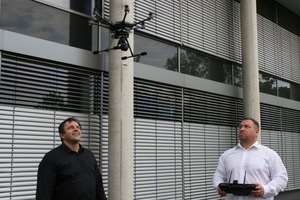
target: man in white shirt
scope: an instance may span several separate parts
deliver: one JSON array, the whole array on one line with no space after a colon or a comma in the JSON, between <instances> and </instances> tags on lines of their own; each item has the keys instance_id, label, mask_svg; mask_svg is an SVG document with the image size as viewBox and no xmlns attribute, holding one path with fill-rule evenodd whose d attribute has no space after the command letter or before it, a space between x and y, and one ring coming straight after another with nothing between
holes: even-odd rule
<instances>
[{"instance_id":1,"label":"man in white shirt","mask_svg":"<svg viewBox=\"0 0 300 200\"><path fill-rule=\"evenodd\" d=\"M286 169L281 159L277 153L271 149L258 143L257 141L257 137L259 133L259 125L257 121L251 118L244 118L239 125L238 136L240 143L235 147L226 151L220 156L218 165L213 178L213 184L220 196L226 196L226 200L273 200L274 198L279 192L284 190L287 185L288 178ZM246 196L237 196L223 191L217 186L221 183L230 182L231 184L235 179L241 184L245 183L248 184L254 184L256 189L251 191L250 195Z\"/></svg>"}]
</instances>

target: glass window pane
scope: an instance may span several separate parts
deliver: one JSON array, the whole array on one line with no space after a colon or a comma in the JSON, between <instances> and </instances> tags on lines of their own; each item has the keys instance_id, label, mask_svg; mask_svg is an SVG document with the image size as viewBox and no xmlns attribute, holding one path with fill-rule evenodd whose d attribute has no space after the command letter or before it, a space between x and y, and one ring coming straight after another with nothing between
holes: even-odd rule
<instances>
[{"instance_id":1,"label":"glass window pane","mask_svg":"<svg viewBox=\"0 0 300 200\"><path fill-rule=\"evenodd\" d=\"M234 76L234 85L240 87L244 86L243 85L242 71L242 67L238 65L234 65L233 67L234 73L233 72Z\"/></svg>"},{"instance_id":2,"label":"glass window pane","mask_svg":"<svg viewBox=\"0 0 300 200\"><path fill-rule=\"evenodd\" d=\"M91 50L92 41L91 40L93 27L88 26L88 19L83 17L60 10L43 4L37 3L33 1L22 1L22 4L18 1L2 0L1 9L0 28L11 31L47 40L80 48ZM83 41L82 38L86 38Z\"/></svg>"},{"instance_id":3,"label":"glass window pane","mask_svg":"<svg viewBox=\"0 0 300 200\"><path fill-rule=\"evenodd\" d=\"M300 85L298 84L292 84L289 86L291 86L290 90L291 94L291 99L293 100L300 101Z\"/></svg>"},{"instance_id":4,"label":"glass window pane","mask_svg":"<svg viewBox=\"0 0 300 200\"><path fill-rule=\"evenodd\" d=\"M208 78L208 74L209 58L206 56L199 54L199 53L188 50L180 49L180 72L182 73L191 75L203 78Z\"/></svg>"},{"instance_id":5,"label":"glass window pane","mask_svg":"<svg viewBox=\"0 0 300 200\"><path fill-rule=\"evenodd\" d=\"M264 73L260 73L262 74L259 74L259 80L260 88L260 92L261 92L277 96L277 82L275 78L270 75Z\"/></svg>"},{"instance_id":6,"label":"glass window pane","mask_svg":"<svg viewBox=\"0 0 300 200\"><path fill-rule=\"evenodd\" d=\"M92 7L92 0L57 0L44 0L42 1L48 2L55 5L65 8L80 12L89 15L91 15Z\"/></svg>"},{"instance_id":7,"label":"glass window pane","mask_svg":"<svg viewBox=\"0 0 300 200\"><path fill-rule=\"evenodd\" d=\"M228 84L232 84L232 68L230 63L226 63L220 60L214 59L197 52L192 51L183 49L180 49L180 72L182 73L191 75L216 81Z\"/></svg>"},{"instance_id":8,"label":"glass window pane","mask_svg":"<svg viewBox=\"0 0 300 200\"><path fill-rule=\"evenodd\" d=\"M158 67L163 68L174 71L178 71L178 59L177 48L173 46L145 37L135 34L134 37L134 52L135 54L143 52L147 52L147 55L143 56L139 59L135 59L135 62L138 62Z\"/></svg>"},{"instance_id":9,"label":"glass window pane","mask_svg":"<svg viewBox=\"0 0 300 200\"><path fill-rule=\"evenodd\" d=\"M226 63L220 60L215 59L213 58L209 58L208 61L209 66L208 69L209 75L208 79L215 81L222 82L220 83L232 84L232 68L230 63Z\"/></svg>"},{"instance_id":10,"label":"glass window pane","mask_svg":"<svg viewBox=\"0 0 300 200\"><path fill-rule=\"evenodd\" d=\"M278 96L286 98L289 98L290 100L290 83L280 80L278 80L278 90L279 94Z\"/></svg>"}]
</instances>

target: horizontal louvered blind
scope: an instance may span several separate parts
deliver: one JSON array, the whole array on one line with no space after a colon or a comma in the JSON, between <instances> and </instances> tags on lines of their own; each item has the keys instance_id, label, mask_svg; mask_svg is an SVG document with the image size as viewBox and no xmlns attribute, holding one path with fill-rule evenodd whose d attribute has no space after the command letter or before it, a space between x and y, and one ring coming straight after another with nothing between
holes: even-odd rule
<instances>
[{"instance_id":1,"label":"horizontal louvered blind","mask_svg":"<svg viewBox=\"0 0 300 200\"><path fill-rule=\"evenodd\" d=\"M264 17L265 12L261 14L263 15L258 15L258 48L259 64L260 70L291 81L298 83L300 82L300 76L299 63L300 65L299 57L300 47L299 36L284 28L279 26L275 22ZM274 5L266 3L265 7L272 7ZM275 16L276 14L272 12L272 16Z\"/></svg>"},{"instance_id":2,"label":"horizontal louvered blind","mask_svg":"<svg viewBox=\"0 0 300 200\"><path fill-rule=\"evenodd\" d=\"M40 60L40 61L29 58L11 55L3 53L1 71L1 95L0 104L4 104L33 107L38 109L55 110L80 112L84 113L99 112L99 106L95 104L95 100L97 100L101 94L97 84L95 85L95 79L101 79L101 75L93 70L69 65L64 65L57 63L52 63Z\"/></svg>"},{"instance_id":3,"label":"horizontal louvered blind","mask_svg":"<svg viewBox=\"0 0 300 200\"><path fill-rule=\"evenodd\" d=\"M226 1L182 1L182 43L187 46L215 55L228 59L233 60L234 58L234 40L233 23L234 17L233 12L233 5L232 1Z\"/></svg>"},{"instance_id":4,"label":"horizontal louvered blind","mask_svg":"<svg viewBox=\"0 0 300 200\"><path fill-rule=\"evenodd\" d=\"M263 145L267 146L272 149L276 151L281 157L282 159L283 155L283 150L282 145L283 145L281 137L281 132L279 131L270 130L266 130L262 129L261 132L261 140Z\"/></svg>"},{"instance_id":5,"label":"horizontal louvered blind","mask_svg":"<svg viewBox=\"0 0 300 200\"><path fill-rule=\"evenodd\" d=\"M182 100L182 90L178 87L148 81L136 78L134 84L134 112L135 118L134 122L135 138L134 136L135 144L134 152L135 171L134 175L135 199L151 199L155 200L162 199L182 199L182 150L181 138Z\"/></svg>"},{"instance_id":6,"label":"horizontal louvered blind","mask_svg":"<svg viewBox=\"0 0 300 200\"><path fill-rule=\"evenodd\" d=\"M101 119L98 115L103 107L107 107L107 97L100 97L104 94L107 96L107 77L99 72L82 67L55 63L30 57L25 57L18 55L3 53L1 62L0 107L0 168L1 172L0 183L0 199L34 199L35 193L37 169L39 162L47 151L61 144L57 129L60 123L65 119L72 116L77 117L81 123L83 129L82 134L82 145L90 149L94 152L96 158L101 164L101 150L100 146L101 140ZM102 106L101 101L106 99L106 104ZM100 87L104 83L106 86Z\"/></svg>"},{"instance_id":7,"label":"horizontal louvered blind","mask_svg":"<svg viewBox=\"0 0 300 200\"><path fill-rule=\"evenodd\" d=\"M203 49L204 42L204 38L203 33L204 35L204 29L202 25L200 25L200 20L203 16L202 2L200 1L182 1L182 41L184 45L189 46L193 46L200 49Z\"/></svg>"},{"instance_id":8,"label":"horizontal louvered blind","mask_svg":"<svg viewBox=\"0 0 300 200\"><path fill-rule=\"evenodd\" d=\"M287 190L294 189L299 189L300 187L300 186L295 184L295 176L299 177L299 174L296 175L296 172L299 172L299 165L297 166L295 165L299 164L300 155L299 150L299 144L300 140L299 133L296 133L286 132L282 134L283 148L283 160L285 165L287 169L289 181L288 180ZM298 179L297 182L299 182Z\"/></svg>"},{"instance_id":9,"label":"horizontal louvered blind","mask_svg":"<svg viewBox=\"0 0 300 200\"><path fill-rule=\"evenodd\" d=\"M212 178L216 168L218 160L218 158L223 151L230 148L236 144L236 128L237 104L236 99L232 98L189 89L184 89L184 115L183 135L184 175L184 199L214 199L219 198L212 186Z\"/></svg>"},{"instance_id":10,"label":"horizontal louvered blind","mask_svg":"<svg viewBox=\"0 0 300 200\"><path fill-rule=\"evenodd\" d=\"M221 153L230 148L236 144L236 132L235 128L228 127L222 126L208 125L192 123L184 123L183 128L183 157L184 165L183 170L184 180L184 188L183 186L184 194L184 199L200 199L213 200L219 198L213 187L212 178L218 163L218 159Z\"/></svg>"},{"instance_id":11,"label":"horizontal louvered blind","mask_svg":"<svg viewBox=\"0 0 300 200\"><path fill-rule=\"evenodd\" d=\"M108 126L109 128L108 121L108 115L106 114L105 114L101 115L100 123L101 125L101 147L100 145L101 151L101 158L100 156L101 162L101 167L102 165L101 171L103 179L104 188L107 189L108 189ZM106 193L107 195L107 190Z\"/></svg>"},{"instance_id":12,"label":"horizontal louvered blind","mask_svg":"<svg viewBox=\"0 0 300 200\"><path fill-rule=\"evenodd\" d=\"M300 161L299 145L300 139L300 120L300 112L295 110L283 108L278 107L265 104L261 104L261 113L262 129L261 134L262 144L266 145L277 152L282 159L286 167L288 172L289 180L287 190L298 189L300 188L299 182L300 173L300 169L299 165Z\"/></svg>"},{"instance_id":13,"label":"horizontal louvered blind","mask_svg":"<svg viewBox=\"0 0 300 200\"><path fill-rule=\"evenodd\" d=\"M290 184L288 185L289 187L289 189L299 189L300 187L300 149L299 145L300 141L300 135L298 131L298 133L292 132L294 133L285 133L287 134L291 134L291 141L288 141L291 143L287 143L286 146L289 147L289 152L290 150L291 154L285 156L292 162L288 163L288 165L293 165L290 167L288 167L288 169L291 168L291 170L287 173L291 176L289 176L289 180Z\"/></svg>"},{"instance_id":14,"label":"horizontal louvered blind","mask_svg":"<svg viewBox=\"0 0 300 200\"><path fill-rule=\"evenodd\" d=\"M147 81L140 79L135 79L134 86L134 113L135 117L140 117L160 119L170 120L181 121L182 117L182 89L174 86L161 84L160 83Z\"/></svg>"},{"instance_id":15,"label":"horizontal louvered blind","mask_svg":"<svg viewBox=\"0 0 300 200\"><path fill-rule=\"evenodd\" d=\"M181 131L181 123L169 121L150 119L135 118L134 124L135 134L135 149L134 153L135 171L134 177L135 183L135 199L150 199L155 200L174 199L182 199L182 154Z\"/></svg>"},{"instance_id":16,"label":"horizontal louvered blind","mask_svg":"<svg viewBox=\"0 0 300 200\"><path fill-rule=\"evenodd\" d=\"M236 99L230 97L222 96L210 93L198 91L197 90L185 89L184 92L184 121L189 122L194 122L202 124L215 124L220 125L231 126L236 127L237 104Z\"/></svg>"},{"instance_id":17,"label":"horizontal louvered blind","mask_svg":"<svg viewBox=\"0 0 300 200\"><path fill-rule=\"evenodd\" d=\"M289 80L291 79L291 61L290 42L290 32L280 27L278 27L279 49L278 55L279 61L279 77Z\"/></svg>"},{"instance_id":18,"label":"horizontal louvered blind","mask_svg":"<svg viewBox=\"0 0 300 200\"><path fill-rule=\"evenodd\" d=\"M72 116L76 116L81 123L83 128L82 133L82 145L92 150L94 153L98 161L100 157L100 131L99 117L95 115L62 112L58 111L48 111L36 109L24 108L5 106L0 106L0 160L0 165L1 175L0 180L1 184L0 193L0 199L34 199L36 186L37 170L38 165L45 153L57 146L61 144L57 128L62 121L68 117Z\"/></svg>"},{"instance_id":19,"label":"horizontal louvered blind","mask_svg":"<svg viewBox=\"0 0 300 200\"><path fill-rule=\"evenodd\" d=\"M216 6L216 19L217 17L216 25L216 30L217 36L216 40L217 44L217 49L216 54L228 59L233 60L234 56L233 55L234 46L233 48L234 42L233 44L234 39L233 32L233 21L234 17L233 10L233 4L231 0L227 0L223 1L217 1L215 2Z\"/></svg>"},{"instance_id":20,"label":"horizontal louvered blind","mask_svg":"<svg viewBox=\"0 0 300 200\"><path fill-rule=\"evenodd\" d=\"M300 83L300 55L300 38L296 35L291 33L290 37L291 41L290 43L291 45L291 71L291 80L295 82Z\"/></svg>"},{"instance_id":21,"label":"horizontal louvered blind","mask_svg":"<svg viewBox=\"0 0 300 200\"><path fill-rule=\"evenodd\" d=\"M282 108L282 130L285 131L299 133L300 135L300 112L296 110L286 108Z\"/></svg>"},{"instance_id":22,"label":"horizontal louvered blind","mask_svg":"<svg viewBox=\"0 0 300 200\"><path fill-rule=\"evenodd\" d=\"M236 122L237 108L236 99L185 88L181 88L155 82L152 82L140 79L135 79L135 93L134 91L135 108L135 199L216 199L217 195L213 187L211 178L216 168L219 155L225 150L236 144ZM220 123L225 126L219 126Z\"/></svg>"},{"instance_id":23,"label":"horizontal louvered blind","mask_svg":"<svg viewBox=\"0 0 300 200\"><path fill-rule=\"evenodd\" d=\"M278 66L277 61L278 63L277 52L277 43L276 24L273 22L259 15L257 16L258 34L258 47L259 65L259 69L264 72L266 72L272 74L278 74Z\"/></svg>"},{"instance_id":24,"label":"horizontal louvered blind","mask_svg":"<svg viewBox=\"0 0 300 200\"><path fill-rule=\"evenodd\" d=\"M234 61L241 64L242 62L242 58L241 41L241 30L240 7L239 3L235 1L233 1L233 12L234 18L233 23L233 27L234 45Z\"/></svg>"},{"instance_id":25,"label":"horizontal louvered blind","mask_svg":"<svg viewBox=\"0 0 300 200\"><path fill-rule=\"evenodd\" d=\"M216 47L217 35L217 24L216 9L215 7L216 1L202 1L203 5L202 10L203 8L203 14L201 22L201 24L199 23L197 24L203 26L203 35L204 45L203 47L204 51L211 52L215 52L217 51Z\"/></svg>"},{"instance_id":26,"label":"horizontal louvered blind","mask_svg":"<svg viewBox=\"0 0 300 200\"><path fill-rule=\"evenodd\" d=\"M181 2L177 0L173 1L154 1L134 0L135 10L135 20L137 21L142 20L148 17L148 13L151 12L154 14L154 18L150 21L146 22L146 29L142 31L144 31L167 39L176 42L180 42L181 36L181 18L180 11Z\"/></svg>"},{"instance_id":27,"label":"horizontal louvered blind","mask_svg":"<svg viewBox=\"0 0 300 200\"><path fill-rule=\"evenodd\" d=\"M268 130L280 131L282 127L281 114L281 109L278 107L266 104L261 104L261 129Z\"/></svg>"},{"instance_id":28,"label":"horizontal louvered blind","mask_svg":"<svg viewBox=\"0 0 300 200\"><path fill-rule=\"evenodd\" d=\"M109 16L110 8L109 10L110 5L110 1L109 0L105 0L103 1L104 7L103 5L104 8L102 12L103 12L103 17L107 20L109 21Z\"/></svg>"},{"instance_id":29,"label":"horizontal louvered blind","mask_svg":"<svg viewBox=\"0 0 300 200\"><path fill-rule=\"evenodd\" d=\"M300 188L300 180L299 182L300 174L300 160L299 147L300 137L299 133L288 132L272 131L266 130L262 130L261 138L262 140L262 144L276 151L282 159L285 166L286 166L289 178L287 190L298 189Z\"/></svg>"}]
</instances>

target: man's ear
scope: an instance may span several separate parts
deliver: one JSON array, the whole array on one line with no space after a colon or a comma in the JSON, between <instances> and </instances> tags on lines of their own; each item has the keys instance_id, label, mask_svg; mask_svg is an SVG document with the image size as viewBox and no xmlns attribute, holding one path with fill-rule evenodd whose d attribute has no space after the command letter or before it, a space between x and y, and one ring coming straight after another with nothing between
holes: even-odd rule
<instances>
[{"instance_id":1,"label":"man's ear","mask_svg":"<svg viewBox=\"0 0 300 200\"><path fill-rule=\"evenodd\" d=\"M259 129L256 129L256 135L259 135Z\"/></svg>"}]
</instances>

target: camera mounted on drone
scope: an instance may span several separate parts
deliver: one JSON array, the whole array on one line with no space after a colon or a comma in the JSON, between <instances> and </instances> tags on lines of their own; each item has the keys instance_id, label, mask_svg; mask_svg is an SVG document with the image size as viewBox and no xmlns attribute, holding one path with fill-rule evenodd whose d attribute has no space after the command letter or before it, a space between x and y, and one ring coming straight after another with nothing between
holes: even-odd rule
<instances>
[{"instance_id":1,"label":"camera mounted on drone","mask_svg":"<svg viewBox=\"0 0 300 200\"><path fill-rule=\"evenodd\" d=\"M133 54L133 52L127 38L129 37L129 35L133 29L144 29L145 27L145 21L150 21L153 17L153 15L150 11L148 18L145 19L140 21L131 23L125 21L126 17L129 12L129 6L125 4L125 13L122 21L112 22L109 21L101 16L98 12L96 8L94 8L93 15L93 19L89 20L88 22L90 26L95 25L107 28L111 31L111 37L112 39L107 49L99 50L93 52L94 54L98 54L102 52L108 52L111 50L118 50L125 51L130 50L131 56L125 56L120 59L125 60L128 58L135 57L139 57L143 56L147 54L147 52L142 52L138 54ZM118 39L118 42L116 46L112 47L111 46L113 39Z\"/></svg>"}]
</instances>

